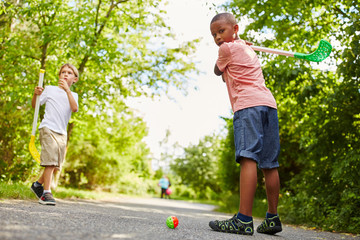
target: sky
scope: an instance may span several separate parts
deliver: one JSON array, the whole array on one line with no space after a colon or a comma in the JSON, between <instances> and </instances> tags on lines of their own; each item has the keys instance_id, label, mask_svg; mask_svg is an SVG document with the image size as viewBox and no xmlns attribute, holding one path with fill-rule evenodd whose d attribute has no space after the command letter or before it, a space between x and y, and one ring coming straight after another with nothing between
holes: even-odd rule
<instances>
[{"instance_id":1,"label":"sky","mask_svg":"<svg viewBox=\"0 0 360 240\"><path fill-rule=\"evenodd\" d=\"M223 127L224 123L220 116L231 117L231 109L226 87L221 78L215 75L213 71L218 52L218 47L214 42L210 32L210 22L215 13L206 2L213 3L218 6L225 1L221 0L169 0L169 4L164 7L168 13L166 17L168 25L172 28L172 32L176 34L176 40L180 43L198 38L202 38L200 42L197 46L197 50L194 56L201 74L195 77L195 81L192 81L192 85L197 87L197 91L193 87L188 89L188 94L185 96L178 91L174 91L170 92L171 97L176 100L170 100L167 96L162 96L154 100L143 98L132 99L128 104L137 111L147 124L149 132L148 136L144 140L150 148L154 158L159 158L161 152L165 150L160 147L160 142L165 138L167 129L171 132L168 140L170 145L177 143L184 147L190 144L196 144L203 137L219 131Z\"/></svg>"}]
</instances>

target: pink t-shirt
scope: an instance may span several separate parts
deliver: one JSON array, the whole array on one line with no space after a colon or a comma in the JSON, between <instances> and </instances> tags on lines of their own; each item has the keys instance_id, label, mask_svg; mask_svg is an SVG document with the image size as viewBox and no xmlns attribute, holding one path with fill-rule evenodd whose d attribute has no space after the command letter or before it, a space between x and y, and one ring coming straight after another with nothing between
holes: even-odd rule
<instances>
[{"instance_id":1,"label":"pink t-shirt","mask_svg":"<svg viewBox=\"0 0 360 240\"><path fill-rule=\"evenodd\" d=\"M260 63L254 50L242 40L237 40L233 42L223 43L219 48L219 55L216 63L220 71L223 72L223 77L227 86L233 112L250 107L261 106L268 106L276 109L277 107L276 102L270 90L266 87Z\"/></svg>"}]
</instances>

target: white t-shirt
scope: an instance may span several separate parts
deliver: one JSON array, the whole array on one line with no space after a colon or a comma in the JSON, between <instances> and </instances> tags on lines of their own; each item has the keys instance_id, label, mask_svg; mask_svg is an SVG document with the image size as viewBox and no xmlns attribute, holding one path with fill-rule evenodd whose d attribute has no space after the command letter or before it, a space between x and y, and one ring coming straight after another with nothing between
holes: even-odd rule
<instances>
[{"instance_id":1,"label":"white t-shirt","mask_svg":"<svg viewBox=\"0 0 360 240\"><path fill-rule=\"evenodd\" d=\"M70 119L72 112L70 106L69 100L67 94L64 90L57 86L46 86L43 92L40 96L40 104L42 105L46 103L45 108L45 114L43 119L40 124L39 129L45 127L46 127L55 132L62 134L67 135L67 125ZM78 106L78 97L77 93L71 92L75 100Z\"/></svg>"}]
</instances>

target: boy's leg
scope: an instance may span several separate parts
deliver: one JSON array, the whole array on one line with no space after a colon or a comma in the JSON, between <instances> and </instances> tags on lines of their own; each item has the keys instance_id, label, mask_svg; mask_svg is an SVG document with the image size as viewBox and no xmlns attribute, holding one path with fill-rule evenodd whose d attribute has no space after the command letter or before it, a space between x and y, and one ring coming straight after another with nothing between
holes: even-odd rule
<instances>
[{"instance_id":1,"label":"boy's leg","mask_svg":"<svg viewBox=\"0 0 360 240\"><path fill-rule=\"evenodd\" d=\"M44 189L43 186L43 174L42 172L41 176L38 181L32 183L31 188L30 186L31 191L35 194L38 199L40 199L43 194Z\"/></svg>"},{"instance_id":2,"label":"boy's leg","mask_svg":"<svg viewBox=\"0 0 360 240\"><path fill-rule=\"evenodd\" d=\"M279 195L280 187L280 183L279 176L277 168L272 168L274 169L264 169L262 170L264 174L265 180L266 191L268 203L268 213L273 214L277 214L277 210Z\"/></svg>"},{"instance_id":3,"label":"boy's leg","mask_svg":"<svg viewBox=\"0 0 360 240\"><path fill-rule=\"evenodd\" d=\"M257 232L261 233L270 234L274 234L282 231L282 227L281 222L277 213L278 199L279 199L280 183L279 176L277 168L271 169L262 169L263 173L264 173L266 190L268 203L268 208L265 220L257 227Z\"/></svg>"},{"instance_id":4,"label":"boy's leg","mask_svg":"<svg viewBox=\"0 0 360 240\"><path fill-rule=\"evenodd\" d=\"M40 204L51 205L55 205L56 203L51 193L50 187L54 169L57 167L53 166L46 166L42 175L39 180L43 180L44 184L44 192L39 201Z\"/></svg>"},{"instance_id":5,"label":"boy's leg","mask_svg":"<svg viewBox=\"0 0 360 240\"><path fill-rule=\"evenodd\" d=\"M209 225L213 230L224 232L229 232L247 235L253 235L253 226L252 211L257 182L257 166L259 158L257 153L262 151L263 142L262 138L263 134L262 117L267 114L263 114L266 107L259 106L259 107L248 108L235 112L233 120L234 130L235 158L237 162L241 164L240 181L240 197L239 212L230 219L222 221L215 220L210 222Z\"/></svg>"},{"instance_id":6,"label":"boy's leg","mask_svg":"<svg viewBox=\"0 0 360 240\"><path fill-rule=\"evenodd\" d=\"M41 183L40 180L43 180L44 186L44 190L46 190L50 191L50 187L53 174L55 167L53 166L46 166L42 175L38 181L40 183Z\"/></svg>"},{"instance_id":7,"label":"boy's leg","mask_svg":"<svg viewBox=\"0 0 360 240\"><path fill-rule=\"evenodd\" d=\"M257 179L257 164L254 160L247 158L242 158L240 162L241 166L240 179L240 200L239 213L235 214L231 219L220 221L217 220L209 222L209 226L216 231L233 233L247 235L253 235L253 231L252 210L253 202L256 189Z\"/></svg>"},{"instance_id":8,"label":"boy's leg","mask_svg":"<svg viewBox=\"0 0 360 240\"><path fill-rule=\"evenodd\" d=\"M240 162L241 167L240 178L240 200L239 213L251 217L252 215L252 211L254 198L256 190L257 182L257 164L254 160L247 158L242 158Z\"/></svg>"},{"instance_id":9,"label":"boy's leg","mask_svg":"<svg viewBox=\"0 0 360 240\"><path fill-rule=\"evenodd\" d=\"M44 170L43 172L38 180L39 183L43 185L44 183ZM45 171L45 168L44 169Z\"/></svg>"},{"instance_id":10,"label":"boy's leg","mask_svg":"<svg viewBox=\"0 0 360 240\"><path fill-rule=\"evenodd\" d=\"M58 183L60 176L61 169L58 167L56 167L53 172L53 174L51 184L51 189L56 189L56 188L58 185Z\"/></svg>"}]
</instances>

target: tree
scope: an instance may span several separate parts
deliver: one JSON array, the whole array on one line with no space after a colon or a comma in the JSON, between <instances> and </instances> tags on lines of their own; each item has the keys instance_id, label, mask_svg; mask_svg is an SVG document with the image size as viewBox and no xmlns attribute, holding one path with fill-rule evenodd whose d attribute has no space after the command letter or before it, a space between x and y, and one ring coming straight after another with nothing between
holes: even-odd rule
<instances>
[{"instance_id":1,"label":"tree","mask_svg":"<svg viewBox=\"0 0 360 240\"><path fill-rule=\"evenodd\" d=\"M74 130L73 135L73 139L70 143L67 160L65 164L63 183L66 186L91 189L118 186L117 188L121 188L118 183L121 179L129 173L134 173L141 177L146 178L150 176L150 160L148 159L149 149L142 140L147 134L147 129L143 120L138 117L134 117L132 112L126 106L118 104L114 104L113 114L109 114L105 113L94 117L86 115L86 119L77 120L77 126Z\"/></svg>"},{"instance_id":2,"label":"tree","mask_svg":"<svg viewBox=\"0 0 360 240\"><path fill-rule=\"evenodd\" d=\"M193 189L198 193L200 197L205 195L207 187L216 193L220 193L220 188L217 173L218 172L217 157L219 153L220 141L218 137L213 135L214 136L206 136L200 140L198 144L190 145L184 149L184 156L176 158L170 166L171 170L177 175L181 177L181 183L185 184Z\"/></svg>"},{"instance_id":3,"label":"tree","mask_svg":"<svg viewBox=\"0 0 360 240\"><path fill-rule=\"evenodd\" d=\"M227 131L227 135L222 139L221 143L218 166L219 164L219 170L218 174L221 186L224 191L230 191L233 193L238 195L239 191L239 186L240 166L236 163L235 158L235 146L234 139L233 118L223 118L226 124L225 129Z\"/></svg>"},{"instance_id":4,"label":"tree","mask_svg":"<svg viewBox=\"0 0 360 240\"><path fill-rule=\"evenodd\" d=\"M5 179L22 180L28 179L33 173L35 165L27 151L28 140L22 136L29 136L33 111L29 105L40 67L46 69L45 85L57 85L57 71L63 63L70 62L79 68L80 80L73 90L79 94L80 111L73 116L74 122L69 127L70 144L79 140L70 136L79 121L93 117L95 121L102 121L109 109L123 111L122 107L117 109L113 104L123 106L126 97L151 96L167 92L169 87L175 87L184 92L190 74L196 71L191 57L196 41L187 42L175 48L167 47L166 42L175 38L163 19L165 13L159 6L162 1L152 0L140 0L135 2L127 0L71 1L52 0L48 1L33 0L31 1L6 1L2 6L0 14L0 102L1 110L0 143L1 141L0 154L5 157L0 160L0 176ZM126 119L134 117L128 108L119 124L127 126ZM134 155L128 158L138 159L140 151L133 151ZM91 132L96 123L89 126ZM146 158L146 150L141 157ZM113 111L114 116L121 113ZM140 162L131 160L135 165ZM134 132L140 130L133 127Z\"/></svg>"}]
</instances>

